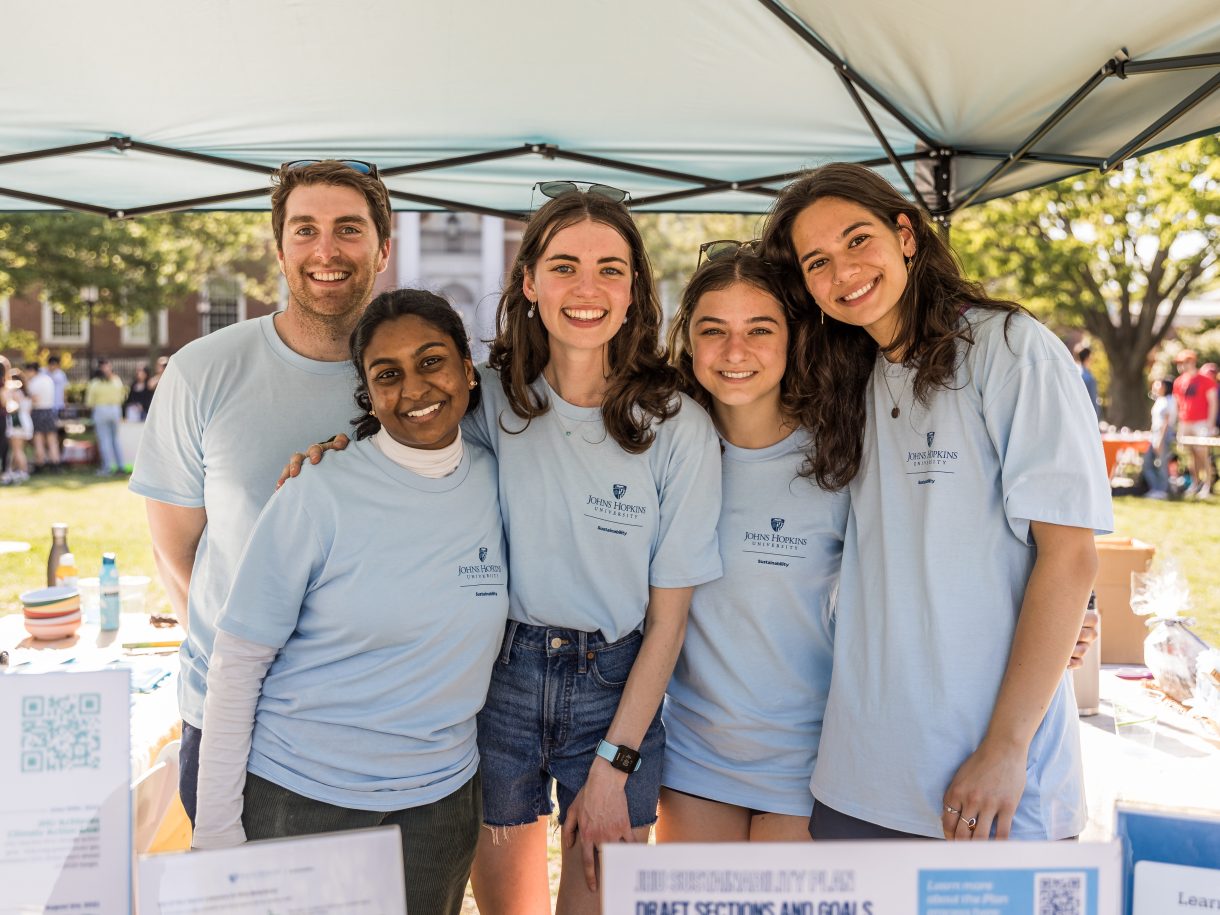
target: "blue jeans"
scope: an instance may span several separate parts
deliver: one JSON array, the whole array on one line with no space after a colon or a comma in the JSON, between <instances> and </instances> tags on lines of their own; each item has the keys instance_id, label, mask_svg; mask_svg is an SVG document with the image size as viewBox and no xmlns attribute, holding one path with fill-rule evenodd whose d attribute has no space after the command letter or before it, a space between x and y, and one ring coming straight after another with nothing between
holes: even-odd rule
<instances>
[{"instance_id":1,"label":"blue jeans","mask_svg":"<svg viewBox=\"0 0 1220 915\"><path fill-rule=\"evenodd\" d=\"M100 469L116 472L122 469L122 462L118 441L118 432L121 415L120 406L95 406L92 414L100 455Z\"/></svg>"},{"instance_id":2,"label":"blue jeans","mask_svg":"<svg viewBox=\"0 0 1220 915\"><path fill-rule=\"evenodd\" d=\"M560 823L588 776L598 745L612 721L643 638L637 631L614 643L607 643L600 633L529 625L509 620L501 653L493 671L487 701L477 720L484 794L484 822L490 826L526 825L551 812L551 782L556 781ZM626 790L630 823L635 828L655 823L664 751L664 732L658 709L639 749L642 765L626 779Z\"/></svg>"},{"instance_id":3,"label":"blue jeans","mask_svg":"<svg viewBox=\"0 0 1220 915\"><path fill-rule=\"evenodd\" d=\"M1173 450L1173 442L1171 436L1166 435L1160 449L1151 446L1145 451L1141 474L1150 491L1165 493L1169 490L1168 462Z\"/></svg>"}]
</instances>

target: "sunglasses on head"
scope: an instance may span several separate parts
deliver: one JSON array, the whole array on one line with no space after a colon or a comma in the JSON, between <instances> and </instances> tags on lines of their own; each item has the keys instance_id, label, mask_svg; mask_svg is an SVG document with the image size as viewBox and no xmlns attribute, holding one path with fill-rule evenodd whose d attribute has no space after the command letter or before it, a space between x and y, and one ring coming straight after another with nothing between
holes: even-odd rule
<instances>
[{"instance_id":1,"label":"sunglasses on head","mask_svg":"<svg viewBox=\"0 0 1220 915\"><path fill-rule=\"evenodd\" d=\"M335 161L361 174L377 179L379 175L377 165L362 160L348 159L327 160L323 159L301 159L283 163L280 167L281 171L297 169L327 161Z\"/></svg>"},{"instance_id":2,"label":"sunglasses on head","mask_svg":"<svg viewBox=\"0 0 1220 915\"><path fill-rule=\"evenodd\" d=\"M546 181L535 183L534 188L544 196L553 199L572 192L577 192L593 194L617 203L624 202L630 200L630 192L607 185L596 183L565 180L563 181Z\"/></svg>"},{"instance_id":3,"label":"sunglasses on head","mask_svg":"<svg viewBox=\"0 0 1220 915\"><path fill-rule=\"evenodd\" d=\"M700 245L696 270L700 267L705 259L710 262L734 256L744 250L755 254L759 243L758 239L743 241L728 239L721 239L706 242Z\"/></svg>"}]
</instances>

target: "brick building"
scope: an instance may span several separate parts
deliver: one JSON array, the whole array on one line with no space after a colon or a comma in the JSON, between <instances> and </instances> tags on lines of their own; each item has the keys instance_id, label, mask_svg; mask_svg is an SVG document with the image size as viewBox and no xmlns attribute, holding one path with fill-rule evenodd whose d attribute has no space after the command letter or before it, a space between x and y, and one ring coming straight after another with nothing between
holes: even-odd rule
<instances>
[{"instance_id":1,"label":"brick building","mask_svg":"<svg viewBox=\"0 0 1220 915\"><path fill-rule=\"evenodd\" d=\"M0 325L36 334L40 348L55 354L70 353L74 364L68 375L74 383L87 380L89 358L108 357L122 379L129 382L138 364L148 363L153 352L170 355L192 340L234 323L281 310L286 304L286 285L281 281L278 301L265 302L246 296L238 276L201 277L199 290L176 307L156 314L155 342L147 316L122 323L64 313L38 294L0 297ZM482 358L494 329L494 315L504 277L519 248L522 224L487 216L447 212L415 213L395 213L390 263L378 280L376 291L403 286L421 286L445 296L464 317L476 359ZM4 352L16 364L22 360L19 352Z\"/></svg>"}]
</instances>

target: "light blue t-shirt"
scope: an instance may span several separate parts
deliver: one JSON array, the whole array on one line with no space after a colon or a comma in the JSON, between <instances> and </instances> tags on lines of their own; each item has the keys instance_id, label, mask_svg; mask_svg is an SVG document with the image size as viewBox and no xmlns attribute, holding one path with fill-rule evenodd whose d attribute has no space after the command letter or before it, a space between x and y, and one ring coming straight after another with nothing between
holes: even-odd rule
<instances>
[{"instance_id":1,"label":"light blue t-shirt","mask_svg":"<svg viewBox=\"0 0 1220 915\"><path fill-rule=\"evenodd\" d=\"M507 615L507 576L493 457L479 446L468 446L458 469L445 478L425 478L396 465L366 438L305 472L269 500L250 537L217 627L227 633L280 651L261 686L248 770L305 797L352 809L387 811L428 804L449 795L473 776L478 763L474 718L484 702Z\"/></svg>"},{"instance_id":2,"label":"light blue t-shirt","mask_svg":"<svg viewBox=\"0 0 1220 915\"><path fill-rule=\"evenodd\" d=\"M1077 368L1062 343L1032 317L1018 313L1005 325L1005 314L975 308L966 313L976 342L965 350L951 389L935 391L927 408L912 402L913 371L878 360L871 379L862 463L849 488L851 503L835 622L834 669L812 789L818 801L851 816L900 831L940 837L943 795L957 769L982 741L998 694L1035 552L1029 533L1031 520L1103 531L1113 528L1110 494L1095 418ZM1012 825L1015 838L1056 840L1077 835L1086 822L1076 706L1066 671L1029 749L1026 786ZM901 415L891 419L891 395L897 399Z\"/></svg>"},{"instance_id":3,"label":"light blue t-shirt","mask_svg":"<svg viewBox=\"0 0 1220 915\"><path fill-rule=\"evenodd\" d=\"M488 445L498 458L501 507L510 548L510 619L529 624L600 632L609 642L618 640L643 625L650 587L677 588L702 584L722 575L715 530L721 503L719 444L707 413L683 394L679 413L654 427L657 437L645 453L635 455L622 450L604 428L599 407L577 407L559 398L540 375L533 388L551 401L551 409L528 425L511 411L496 372L481 365L482 404L464 420L463 431L470 440Z\"/></svg>"},{"instance_id":4,"label":"light blue t-shirt","mask_svg":"<svg viewBox=\"0 0 1220 915\"><path fill-rule=\"evenodd\" d=\"M134 466L130 489L141 496L178 506L207 508L207 523L197 550L188 597L189 631L181 650L182 674L179 683L180 715L190 724L201 728L208 663L215 635L215 621L227 597L238 560L260 511L272 494L280 472L290 455L305 445L350 428L350 420L357 412L353 399L355 375L349 362L319 362L294 353L280 338L270 316L233 325L190 343L172 357L157 387Z\"/></svg>"},{"instance_id":5,"label":"light blue t-shirt","mask_svg":"<svg viewBox=\"0 0 1220 915\"><path fill-rule=\"evenodd\" d=\"M725 576L694 590L684 645L667 692L664 715L667 736L662 784L682 792L761 811L808 817L814 803L809 789L831 677L832 647L831 602L839 574L848 509L847 492L829 493L799 474L810 438L799 430L767 449L745 449L723 444L723 503L717 535Z\"/></svg>"}]
</instances>

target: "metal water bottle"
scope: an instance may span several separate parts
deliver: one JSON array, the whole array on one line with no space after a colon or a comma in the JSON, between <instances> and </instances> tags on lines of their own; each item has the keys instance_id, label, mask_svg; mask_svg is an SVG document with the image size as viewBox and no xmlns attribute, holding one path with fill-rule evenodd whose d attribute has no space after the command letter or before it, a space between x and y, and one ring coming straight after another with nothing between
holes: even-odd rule
<instances>
[{"instance_id":1,"label":"metal water bottle","mask_svg":"<svg viewBox=\"0 0 1220 915\"><path fill-rule=\"evenodd\" d=\"M115 553L104 553L103 562L99 577L101 631L112 631L119 629L121 602L119 584L119 579Z\"/></svg>"},{"instance_id":2,"label":"metal water bottle","mask_svg":"<svg viewBox=\"0 0 1220 915\"><path fill-rule=\"evenodd\" d=\"M70 552L67 540L67 523L52 523L52 542L47 565L47 587L54 587L57 583L56 578L60 557Z\"/></svg>"}]
</instances>

